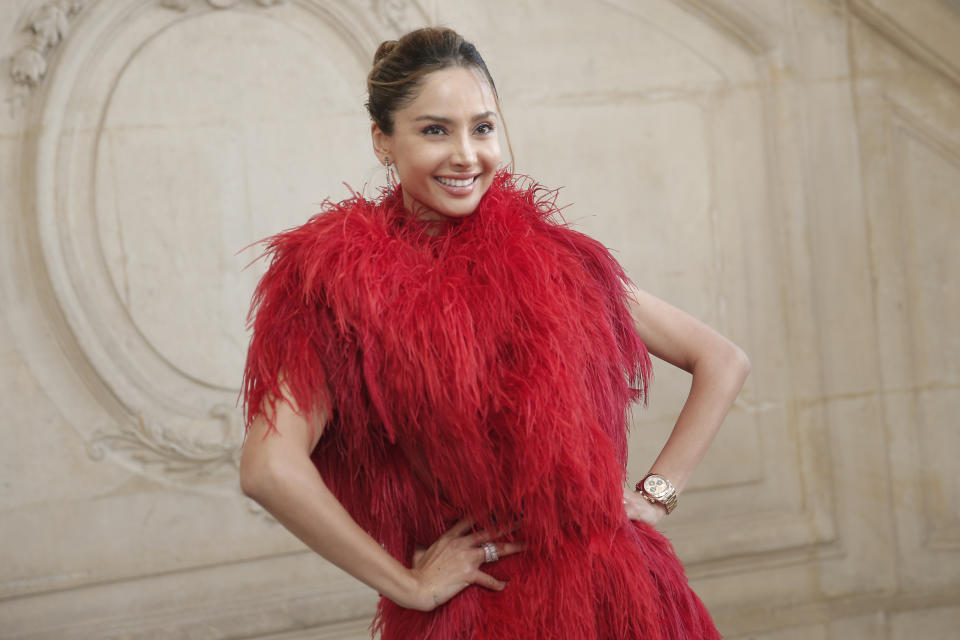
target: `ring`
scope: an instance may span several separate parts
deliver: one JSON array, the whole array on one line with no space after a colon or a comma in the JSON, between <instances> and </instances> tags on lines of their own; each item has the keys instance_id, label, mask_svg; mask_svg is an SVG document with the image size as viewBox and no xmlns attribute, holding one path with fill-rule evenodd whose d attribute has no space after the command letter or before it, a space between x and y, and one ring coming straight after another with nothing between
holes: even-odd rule
<instances>
[{"instance_id":1,"label":"ring","mask_svg":"<svg viewBox=\"0 0 960 640\"><path fill-rule=\"evenodd\" d=\"M484 550L485 556L485 562L488 563L495 562L499 560L499 555L495 544L491 542L486 542L480 547Z\"/></svg>"}]
</instances>

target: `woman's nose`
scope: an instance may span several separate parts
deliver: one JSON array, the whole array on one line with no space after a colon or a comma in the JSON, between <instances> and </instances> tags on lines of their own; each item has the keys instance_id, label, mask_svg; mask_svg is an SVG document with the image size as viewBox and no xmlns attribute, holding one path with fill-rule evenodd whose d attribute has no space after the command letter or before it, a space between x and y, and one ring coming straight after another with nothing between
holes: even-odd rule
<instances>
[{"instance_id":1,"label":"woman's nose","mask_svg":"<svg viewBox=\"0 0 960 640\"><path fill-rule=\"evenodd\" d=\"M460 139L456 145L453 156L452 161L455 166L471 166L477 162L477 153L470 139L465 139Z\"/></svg>"}]
</instances>

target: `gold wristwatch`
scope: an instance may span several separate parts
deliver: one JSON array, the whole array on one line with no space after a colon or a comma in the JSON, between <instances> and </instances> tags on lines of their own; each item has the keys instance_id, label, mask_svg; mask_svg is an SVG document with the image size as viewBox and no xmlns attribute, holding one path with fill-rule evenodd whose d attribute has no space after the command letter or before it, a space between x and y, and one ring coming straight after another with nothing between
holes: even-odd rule
<instances>
[{"instance_id":1,"label":"gold wristwatch","mask_svg":"<svg viewBox=\"0 0 960 640\"><path fill-rule=\"evenodd\" d=\"M658 474L650 473L636 484L636 490L649 502L653 504L661 504L665 509L668 515L676 508L678 500L678 496L676 491L672 484L665 478Z\"/></svg>"}]
</instances>

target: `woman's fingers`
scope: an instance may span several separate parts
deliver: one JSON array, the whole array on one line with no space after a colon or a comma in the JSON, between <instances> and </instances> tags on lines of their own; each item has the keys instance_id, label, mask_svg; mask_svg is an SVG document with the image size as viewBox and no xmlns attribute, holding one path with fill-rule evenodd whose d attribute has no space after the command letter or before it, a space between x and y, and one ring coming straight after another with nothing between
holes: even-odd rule
<instances>
[{"instance_id":1,"label":"woman's fingers","mask_svg":"<svg viewBox=\"0 0 960 640\"><path fill-rule=\"evenodd\" d=\"M489 561L495 561L524 550L526 544L515 541L494 542L500 537L516 530L516 526L506 527L494 533L488 530L472 532L475 523L472 518L463 518L457 522L428 548L416 548L413 555L413 565L422 585L421 592L429 595L433 606L438 606L453 597L469 584L473 583L485 588L499 591L506 587L506 583L480 570L480 566ZM497 552L488 551L492 544Z\"/></svg>"},{"instance_id":2,"label":"woman's fingers","mask_svg":"<svg viewBox=\"0 0 960 640\"><path fill-rule=\"evenodd\" d=\"M482 546L476 547L478 554L480 564L497 561L505 557L519 552L525 550L525 544L518 542L510 542L494 543L484 543ZM488 559L487 545L492 545L496 551L493 559Z\"/></svg>"},{"instance_id":3,"label":"woman's fingers","mask_svg":"<svg viewBox=\"0 0 960 640\"><path fill-rule=\"evenodd\" d=\"M477 545L481 545L496 538L487 530L481 530L473 533L473 542Z\"/></svg>"},{"instance_id":4,"label":"woman's fingers","mask_svg":"<svg viewBox=\"0 0 960 640\"><path fill-rule=\"evenodd\" d=\"M498 554L500 558L514 554L524 550L526 547L524 543L520 542L507 542L496 544Z\"/></svg>"},{"instance_id":5,"label":"woman's fingers","mask_svg":"<svg viewBox=\"0 0 960 640\"><path fill-rule=\"evenodd\" d=\"M427 549L417 548L414 552L414 571L420 583L418 601L423 610L429 610L445 603L471 583L487 589L502 591L508 584L480 570L482 565L522 551L526 548L524 543L515 541L499 542L490 541L475 545L475 535L466 533L473 524L468 520L462 520L456 524ZM487 553L491 545L496 549L496 553Z\"/></svg>"},{"instance_id":6,"label":"woman's fingers","mask_svg":"<svg viewBox=\"0 0 960 640\"><path fill-rule=\"evenodd\" d=\"M474 522L472 518L466 517L460 520L456 523L444 534L453 537L463 537L473 526Z\"/></svg>"},{"instance_id":7,"label":"woman's fingers","mask_svg":"<svg viewBox=\"0 0 960 640\"><path fill-rule=\"evenodd\" d=\"M487 588L492 590L501 591L506 587L506 582L501 581L488 574L478 570L473 574L472 579L473 583Z\"/></svg>"},{"instance_id":8,"label":"woman's fingers","mask_svg":"<svg viewBox=\"0 0 960 640\"><path fill-rule=\"evenodd\" d=\"M494 533L486 529L473 533L475 544L482 544L490 541L499 539L515 531L519 528L520 524L519 522L511 525L502 527Z\"/></svg>"},{"instance_id":9,"label":"woman's fingers","mask_svg":"<svg viewBox=\"0 0 960 640\"><path fill-rule=\"evenodd\" d=\"M495 562L505 557L524 550L527 547L521 542L500 542L494 543L492 542L487 544L492 544L497 551L496 556L497 560L490 560L489 562ZM488 562L487 556L486 543L482 546L477 548L480 552L481 563Z\"/></svg>"}]
</instances>

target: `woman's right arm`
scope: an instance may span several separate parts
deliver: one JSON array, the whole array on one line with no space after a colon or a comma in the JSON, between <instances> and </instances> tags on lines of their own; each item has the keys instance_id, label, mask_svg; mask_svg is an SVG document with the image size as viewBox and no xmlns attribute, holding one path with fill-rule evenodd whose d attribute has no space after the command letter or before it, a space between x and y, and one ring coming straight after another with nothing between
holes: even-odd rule
<instances>
[{"instance_id":1,"label":"woman's right arm","mask_svg":"<svg viewBox=\"0 0 960 640\"><path fill-rule=\"evenodd\" d=\"M470 522L462 520L423 553L418 553L412 569L408 569L388 553L364 530L357 524L324 483L310 457L326 425L326 415L310 421L296 411L289 401L281 400L276 403L273 430L262 413L251 423L243 446L240 470L241 487L245 494L255 500L315 552L401 606L421 610L430 610L450 599L469 584L476 583L491 589L502 590L506 584L479 570L485 554L477 544L490 539L486 533L472 534ZM499 555L503 556L520 550L519 544L497 544Z\"/></svg>"}]
</instances>

